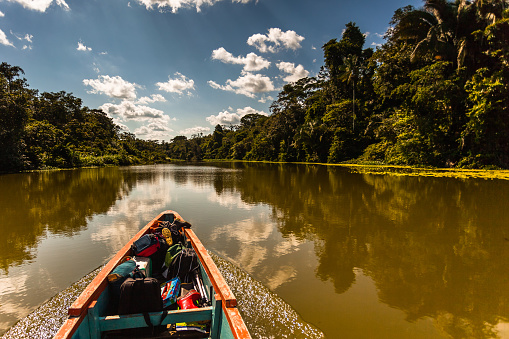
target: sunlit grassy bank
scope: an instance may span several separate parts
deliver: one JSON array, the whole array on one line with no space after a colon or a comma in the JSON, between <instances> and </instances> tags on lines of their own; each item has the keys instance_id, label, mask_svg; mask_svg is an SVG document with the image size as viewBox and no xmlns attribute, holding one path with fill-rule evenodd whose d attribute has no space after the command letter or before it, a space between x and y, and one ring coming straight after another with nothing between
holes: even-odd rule
<instances>
[{"instance_id":1,"label":"sunlit grassy bank","mask_svg":"<svg viewBox=\"0 0 509 339\"><path fill-rule=\"evenodd\" d=\"M509 180L509 170L482 170L460 169L421 168L418 168L406 166L380 165L343 165L330 165L333 166L342 166L347 167L354 171L361 173L374 174L385 174L398 175L413 176L436 177L449 177L465 179L474 178L479 178L489 180L496 179Z\"/></svg>"},{"instance_id":2,"label":"sunlit grassy bank","mask_svg":"<svg viewBox=\"0 0 509 339\"><path fill-rule=\"evenodd\" d=\"M258 161L243 161L217 160L206 160L206 162L219 162L258 163L291 164L316 165L342 167L347 168L353 172L369 174L408 176L437 177L447 177L465 179L475 178L489 180L498 179L505 180L509 180L509 170L465 169L440 168L426 167L417 167L393 165L373 164L344 164L310 163L280 162Z\"/></svg>"}]
</instances>

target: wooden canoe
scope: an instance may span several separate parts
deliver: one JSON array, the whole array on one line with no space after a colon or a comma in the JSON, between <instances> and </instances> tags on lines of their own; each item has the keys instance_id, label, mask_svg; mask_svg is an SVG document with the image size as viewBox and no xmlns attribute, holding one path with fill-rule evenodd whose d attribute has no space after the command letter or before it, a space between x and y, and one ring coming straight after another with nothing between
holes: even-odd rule
<instances>
[{"instance_id":1,"label":"wooden canoe","mask_svg":"<svg viewBox=\"0 0 509 339\"><path fill-rule=\"evenodd\" d=\"M175 218L183 221L182 217L174 211L168 210L161 213L145 226L110 260L70 307L68 311L69 317L56 334L53 339L74 338L100 338L111 331L148 327L142 314L114 315L107 315L106 311L109 301L108 281L107 277L117 265L119 265L126 256L133 256L131 245L142 236L149 232L150 227L171 218ZM190 227L184 229L187 241L191 244L198 256L203 283L212 293L210 306L187 310L178 310L149 313L150 318L152 323L157 325L161 318L163 312L168 313L160 325L165 325L185 322L210 321L209 338L251 338L244 322L237 308L237 302L235 297L210 256L201 242Z\"/></svg>"}]
</instances>

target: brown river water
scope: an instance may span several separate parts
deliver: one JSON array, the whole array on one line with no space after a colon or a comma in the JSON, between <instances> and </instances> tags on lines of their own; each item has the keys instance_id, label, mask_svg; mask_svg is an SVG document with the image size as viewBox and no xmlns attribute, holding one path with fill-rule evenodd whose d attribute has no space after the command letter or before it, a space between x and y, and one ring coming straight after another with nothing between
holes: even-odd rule
<instances>
[{"instance_id":1,"label":"brown river water","mask_svg":"<svg viewBox=\"0 0 509 339\"><path fill-rule=\"evenodd\" d=\"M193 229L210 252L238 299L241 313L254 338L509 338L509 180L438 178L400 175L357 173L349 168L312 165L237 163L162 165L39 172L0 176L0 334L7 338L51 338L65 317L66 308L107 261L143 226L162 210L174 209L193 225Z\"/></svg>"}]
</instances>

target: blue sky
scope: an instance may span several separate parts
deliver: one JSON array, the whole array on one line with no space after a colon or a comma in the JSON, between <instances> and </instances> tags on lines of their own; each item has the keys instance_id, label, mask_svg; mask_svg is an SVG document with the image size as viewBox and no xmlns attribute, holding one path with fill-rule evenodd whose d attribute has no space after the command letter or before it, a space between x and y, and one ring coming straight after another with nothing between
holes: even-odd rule
<instances>
[{"instance_id":1,"label":"blue sky","mask_svg":"<svg viewBox=\"0 0 509 339\"><path fill-rule=\"evenodd\" d=\"M366 48L383 43L382 37L395 10L406 5L421 6L421 0L354 1L340 0L0 0L0 61L22 68L31 88L44 92L66 91L82 99L86 107L102 109L119 125L143 139L169 140L177 135L210 134L217 123L236 124L243 115L250 113L270 114L269 106L284 85L301 77L316 75L323 64L322 45L333 38L340 39L346 23L354 21L366 36Z\"/></svg>"}]
</instances>

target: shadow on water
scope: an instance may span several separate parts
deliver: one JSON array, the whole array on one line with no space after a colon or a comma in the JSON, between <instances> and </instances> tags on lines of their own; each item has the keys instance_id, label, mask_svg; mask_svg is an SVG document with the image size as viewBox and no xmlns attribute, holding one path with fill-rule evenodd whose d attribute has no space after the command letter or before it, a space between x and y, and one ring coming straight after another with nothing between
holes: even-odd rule
<instances>
[{"instance_id":1,"label":"shadow on water","mask_svg":"<svg viewBox=\"0 0 509 339\"><path fill-rule=\"evenodd\" d=\"M280 298L242 270L226 260L211 253L213 259L237 298L239 305L239 309L253 338L275 338L273 333L277 333L277 338L299 338L306 339L323 338L323 334L319 330L304 322L292 308ZM100 271L101 267L90 273L42 305L36 310L18 322L4 335L1 339L15 339L52 338L65 321L67 317L67 310L73 302Z\"/></svg>"},{"instance_id":2,"label":"shadow on water","mask_svg":"<svg viewBox=\"0 0 509 339\"><path fill-rule=\"evenodd\" d=\"M114 203L121 197L128 194L136 180L128 177L130 173L121 171L117 168L104 168L102 169L85 169L69 171L56 171L25 173L0 176L0 189L5 194L0 194L0 229L2 236L0 240L0 269L7 273L10 266L16 266L33 259L33 250L44 236L46 232L69 237L86 228L87 222L93 215L107 212Z\"/></svg>"},{"instance_id":3,"label":"shadow on water","mask_svg":"<svg viewBox=\"0 0 509 339\"><path fill-rule=\"evenodd\" d=\"M509 181L495 180L419 177L357 173L346 168L311 165L307 166L270 164L217 164L226 168L243 168L242 175L236 176L232 183L223 181L215 188L219 193L231 190L239 192L244 202L251 204L266 204L272 207L272 216L284 238L313 239L318 262L315 272L317 278L333 284L336 295L346 294L356 283L356 270L360 268L375 283L379 301L397 310L403 310L407 323L414 323L420 319L433 319L434 325L442 334L456 338L492 338L501 336L509 317L509 280L507 270L509 255L509 211L506 204L509 200ZM329 315L330 321L322 329L327 334L335 333L347 325ZM318 314L303 314L304 319L316 323ZM298 300L290 303L300 312L307 307L297 305ZM254 275L263 282L265 278Z\"/></svg>"},{"instance_id":4,"label":"shadow on water","mask_svg":"<svg viewBox=\"0 0 509 339\"><path fill-rule=\"evenodd\" d=\"M255 338L276 338L276 333L278 338L324 338L323 333L309 324L303 321L294 309L275 294L271 292L262 284L253 278L247 273L230 262L211 253L211 255L221 273L237 298L239 305L239 309L252 337Z\"/></svg>"}]
</instances>

